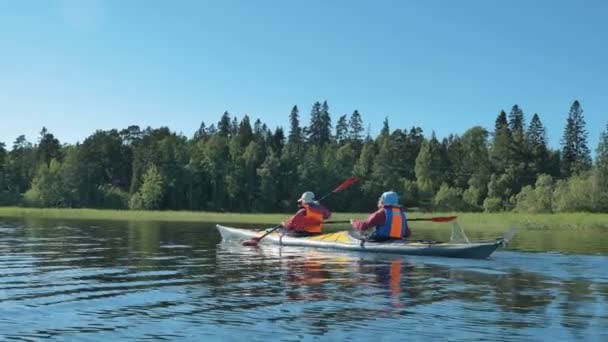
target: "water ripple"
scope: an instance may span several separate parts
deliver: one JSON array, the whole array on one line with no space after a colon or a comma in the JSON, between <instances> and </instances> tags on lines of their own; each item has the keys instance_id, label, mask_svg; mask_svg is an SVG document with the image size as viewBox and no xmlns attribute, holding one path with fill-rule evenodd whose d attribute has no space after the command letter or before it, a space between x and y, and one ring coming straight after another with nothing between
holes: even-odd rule
<instances>
[{"instance_id":1,"label":"water ripple","mask_svg":"<svg viewBox=\"0 0 608 342\"><path fill-rule=\"evenodd\" d=\"M0 338L26 341L50 338L88 340L115 338L146 340L195 340L208 339L265 341L280 338L287 340L401 340L405 338L462 341L476 339L499 341L524 340L603 340L608 326L608 274L601 266L607 262L607 257L534 253L497 252L492 260L461 260L319 251L305 248L243 248L240 244L220 243L212 227L181 225L145 225L125 223L55 225L42 222L33 226L3 223L0 232Z\"/></svg>"}]
</instances>

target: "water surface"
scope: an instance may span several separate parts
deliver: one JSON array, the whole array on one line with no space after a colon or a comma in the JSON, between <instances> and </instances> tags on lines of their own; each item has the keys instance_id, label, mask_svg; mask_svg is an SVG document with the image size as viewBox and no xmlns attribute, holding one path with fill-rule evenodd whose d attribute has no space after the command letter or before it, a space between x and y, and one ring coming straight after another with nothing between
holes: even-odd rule
<instances>
[{"instance_id":1,"label":"water surface","mask_svg":"<svg viewBox=\"0 0 608 342\"><path fill-rule=\"evenodd\" d=\"M215 228L199 224L45 220L21 221L0 221L0 339L38 340L44 338L77 340L134 339L293 341L302 340L454 340L577 340L604 341L608 339L608 256L547 253L496 252L490 260L468 260L338 252L298 248L244 248L238 244L222 243Z\"/></svg>"}]
</instances>

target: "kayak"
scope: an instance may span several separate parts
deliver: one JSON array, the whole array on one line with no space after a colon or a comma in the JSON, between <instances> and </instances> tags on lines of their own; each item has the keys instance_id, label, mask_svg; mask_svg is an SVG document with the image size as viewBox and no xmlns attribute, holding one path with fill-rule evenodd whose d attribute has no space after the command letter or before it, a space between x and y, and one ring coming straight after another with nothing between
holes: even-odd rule
<instances>
[{"instance_id":1,"label":"kayak","mask_svg":"<svg viewBox=\"0 0 608 342\"><path fill-rule=\"evenodd\" d=\"M354 251L382 253L393 253L407 255L449 257L479 259L486 259L498 248L506 245L512 237L514 230L493 241L485 241L465 243L455 242L418 241L396 240L385 242L377 242L363 241L354 237L347 231L341 231L333 233L329 233L308 237L292 237L276 232L270 234L260 241L261 244L268 244L284 246L293 246L335 249ZM224 241L242 241L261 236L266 231L257 231L217 225L216 226Z\"/></svg>"}]
</instances>

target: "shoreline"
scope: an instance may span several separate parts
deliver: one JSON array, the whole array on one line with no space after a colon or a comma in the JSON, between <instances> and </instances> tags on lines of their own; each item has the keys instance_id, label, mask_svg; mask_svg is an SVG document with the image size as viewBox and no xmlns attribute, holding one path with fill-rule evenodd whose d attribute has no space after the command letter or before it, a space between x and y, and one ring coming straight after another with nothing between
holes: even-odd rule
<instances>
[{"instance_id":1,"label":"shoreline","mask_svg":"<svg viewBox=\"0 0 608 342\"><path fill-rule=\"evenodd\" d=\"M44 208L7 207L0 207L0 219L25 219L29 218L75 220L147 221L239 224L246 223L275 225L288 218L292 214L282 213L236 213L180 211L143 211L96 209ZM599 229L608 231L608 214L582 213L528 214L510 212L498 213L466 213L452 212L450 213L408 213L409 218L454 215L458 216L458 221L466 230L489 231L504 231L513 225L518 229L542 231ZM365 218L369 213L333 213L331 220L347 220L351 218ZM437 223L415 222L411 227L423 228L429 226L437 226Z\"/></svg>"}]
</instances>

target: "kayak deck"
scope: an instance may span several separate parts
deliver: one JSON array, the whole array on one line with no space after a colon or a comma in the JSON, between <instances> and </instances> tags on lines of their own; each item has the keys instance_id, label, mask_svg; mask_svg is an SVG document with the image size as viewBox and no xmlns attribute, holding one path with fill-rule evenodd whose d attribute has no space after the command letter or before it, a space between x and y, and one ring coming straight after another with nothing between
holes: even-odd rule
<instances>
[{"instance_id":1,"label":"kayak deck","mask_svg":"<svg viewBox=\"0 0 608 342\"><path fill-rule=\"evenodd\" d=\"M451 257L481 259L487 258L499 247L504 245L507 241L503 238L487 242L461 243L451 243L421 242L401 240L396 240L385 242L365 242L352 237L347 231L333 232L310 237L290 237L277 232L269 234L259 243L287 246L295 246L324 248L381 253L392 253L410 255ZM218 225L216 226L224 241L242 241L261 236L264 232L229 227Z\"/></svg>"}]
</instances>

